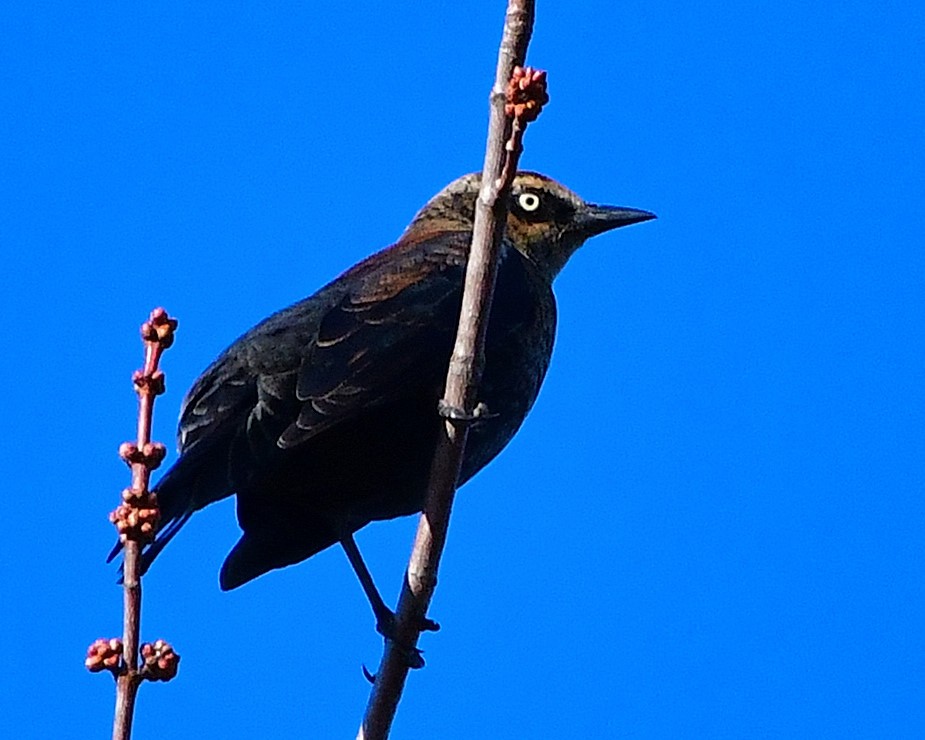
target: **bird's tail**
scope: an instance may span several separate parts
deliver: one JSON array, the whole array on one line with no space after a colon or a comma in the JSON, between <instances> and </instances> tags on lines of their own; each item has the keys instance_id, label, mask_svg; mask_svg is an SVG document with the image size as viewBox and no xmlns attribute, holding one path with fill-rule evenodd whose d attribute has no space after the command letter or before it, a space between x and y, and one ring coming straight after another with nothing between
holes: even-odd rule
<instances>
[{"instance_id":1,"label":"bird's tail","mask_svg":"<svg viewBox=\"0 0 925 740\"><path fill-rule=\"evenodd\" d=\"M319 518L298 521L298 528L288 532L285 525L269 529L246 531L226 558L220 573L220 586L223 591L234 589L267 572L300 562L337 543L339 538L327 522Z\"/></svg>"}]
</instances>

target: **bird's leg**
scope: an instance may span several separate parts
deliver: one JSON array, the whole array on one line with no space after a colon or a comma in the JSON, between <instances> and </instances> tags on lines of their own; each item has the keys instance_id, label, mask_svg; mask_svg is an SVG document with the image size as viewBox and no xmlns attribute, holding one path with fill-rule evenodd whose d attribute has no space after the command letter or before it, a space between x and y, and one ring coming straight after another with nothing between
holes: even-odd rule
<instances>
[{"instance_id":1,"label":"bird's leg","mask_svg":"<svg viewBox=\"0 0 925 740\"><path fill-rule=\"evenodd\" d=\"M376 617L376 630L384 637L395 642L395 628L396 618L395 614L386 604L382 598L363 559L352 534L341 535L340 541L349 561L357 576ZM415 647L407 650L409 666L414 668L423 667L423 660L420 656L420 652ZM432 631L439 631L439 624L425 617L421 626L421 630Z\"/></svg>"},{"instance_id":2,"label":"bird's leg","mask_svg":"<svg viewBox=\"0 0 925 740\"><path fill-rule=\"evenodd\" d=\"M369 601L377 621L376 627L378 632L386 637L391 637L394 631L395 615L382 598L363 559L352 534L348 534L341 537L341 543L350 563L354 570Z\"/></svg>"}]
</instances>

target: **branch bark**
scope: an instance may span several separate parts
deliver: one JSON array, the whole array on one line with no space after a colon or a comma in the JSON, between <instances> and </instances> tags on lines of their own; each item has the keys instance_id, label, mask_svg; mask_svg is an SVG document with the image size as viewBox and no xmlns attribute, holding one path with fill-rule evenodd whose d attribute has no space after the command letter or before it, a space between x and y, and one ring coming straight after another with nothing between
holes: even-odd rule
<instances>
[{"instance_id":1,"label":"branch bark","mask_svg":"<svg viewBox=\"0 0 925 740\"><path fill-rule=\"evenodd\" d=\"M156 499L149 493L150 475L166 455L163 445L150 442L155 398L164 391L163 372L158 368L161 355L172 343L177 322L169 318L163 309L156 309L142 327L142 336L145 347L144 367L133 378L139 398L139 406L136 445L123 446L120 452L132 468L131 504L138 511L145 508L154 512L150 528L140 527L125 538L123 560L123 582L124 598L123 621L123 670L117 678L117 692L113 731L113 740L126 740L130 737L136 696L144 674L139 670L141 602L140 555L142 545L146 538L153 536L157 518Z\"/></svg>"},{"instance_id":2,"label":"branch bark","mask_svg":"<svg viewBox=\"0 0 925 740\"><path fill-rule=\"evenodd\" d=\"M395 641L387 641L358 736L361 740L387 739L409 670L408 651L415 649L434 590L468 432L468 421L473 419L483 362L484 345L501 241L505 229L508 197L520 150L520 134L512 138L512 116L505 110L508 86L516 67L523 65L533 26L534 0L509 0L498 58L495 81L490 94L490 121L480 191L476 206L471 249L467 267L459 328L448 371L441 413L445 418L432 466L429 487L397 609Z\"/></svg>"},{"instance_id":3,"label":"branch bark","mask_svg":"<svg viewBox=\"0 0 925 740\"><path fill-rule=\"evenodd\" d=\"M155 397L164 392L164 374L159 368L160 357L172 343L177 323L162 309L155 309L141 328L145 351L144 366L134 374L133 381L139 400L137 435L136 441L123 443L119 449L120 456L131 468L132 484L122 492L122 502L110 516L118 531L123 551L123 639L98 640L90 647L85 665L93 672L108 670L115 675L117 688L112 740L126 740L130 737L138 688L143 680L170 680L176 673L179 658L168 644L161 640L139 647L141 608L140 554L142 546L153 538L159 516L155 496L149 489L151 471L157 468L167 453L163 445L150 441ZM145 662L139 667L139 653Z\"/></svg>"}]
</instances>

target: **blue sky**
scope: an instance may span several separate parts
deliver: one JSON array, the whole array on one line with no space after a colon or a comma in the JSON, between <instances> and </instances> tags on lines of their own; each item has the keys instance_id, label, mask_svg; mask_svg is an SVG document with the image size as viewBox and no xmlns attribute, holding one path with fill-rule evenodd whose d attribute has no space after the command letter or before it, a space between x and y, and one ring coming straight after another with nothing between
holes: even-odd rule
<instances>
[{"instance_id":1,"label":"blue sky","mask_svg":"<svg viewBox=\"0 0 925 740\"><path fill-rule=\"evenodd\" d=\"M599 237L577 254L557 282L561 323L552 368L534 411L513 444L459 495L432 615L444 629L422 638L428 667L412 675L395 724L394 737L919 737L925 734L923 446L925 131L925 12L921 3L580 3L541 1L529 62L549 70L552 102L527 135L523 166L554 176L590 200L654 210L660 220ZM7 670L0 695L0 736L105 738L111 721L113 683L82 668L87 644L120 631L121 593L103 560L114 535L106 517L129 478L115 451L133 432L136 405L128 377L141 360L136 326L158 304L181 319L177 343L164 360L169 390L156 409L155 436L171 445L182 393L219 351L258 319L308 294L360 258L394 240L421 204L451 179L481 167L490 89L504 3L394 4L61 4L13 3L0 10L0 244L3 254L3 407L7 428L0 460L0 630L25 660ZM145 579L143 639L168 638L184 657L175 683L141 687L135 738L353 737L368 695L360 665L376 666L382 649L367 606L343 554L335 549L225 595L217 587L218 567L238 536L232 503L199 513ZM397 595L415 523L409 519L368 527L357 539L388 599Z\"/></svg>"}]
</instances>

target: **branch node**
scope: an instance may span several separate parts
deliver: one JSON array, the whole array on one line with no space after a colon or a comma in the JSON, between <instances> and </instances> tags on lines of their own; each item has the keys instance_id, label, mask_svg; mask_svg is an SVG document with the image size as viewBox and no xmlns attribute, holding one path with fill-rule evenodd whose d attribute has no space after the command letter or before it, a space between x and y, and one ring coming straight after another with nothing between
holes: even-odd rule
<instances>
[{"instance_id":1,"label":"branch node","mask_svg":"<svg viewBox=\"0 0 925 740\"><path fill-rule=\"evenodd\" d=\"M163 349L169 348L174 340L174 335L179 322L169 316L164 308L160 307L153 310L150 315L148 320L141 325L141 335L144 342L157 344Z\"/></svg>"},{"instance_id":2,"label":"branch node","mask_svg":"<svg viewBox=\"0 0 925 740\"><path fill-rule=\"evenodd\" d=\"M132 379L136 392L140 395L148 395L155 396L163 394L166 390L164 373L160 370L155 370L151 373L147 373L143 370L138 370L133 373Z\"/></svg>"},{"instance_id":3,"label":"branch node","mask_svg":"<svg viewBox=\"0 0 925 740\"><path fill-rule=\"evenodd\" d=\"M161 638L152 643L144 643L141 647L141 655L143 662L139 674L143 679L154 681L170 681L177 675L180 658L171 645Z\"/></svg>"},{"instance_id":4,"label":"branch node","mask_svg":"<svg viewBox=\"0 0 925 740\"><path fill-rule=\"evenodd\" d=\"M140 464L151 470L157 469L166 457L166 447L162 443L156 442L150 442L146 443L140 448L134 442L123 442L119 448L119 456L127 465Z\"/></svg>"},{"instance_id":5,"label":"branch node","mask_svg":"<svg viewBox=\"0 0 925 740\"><path fill-rule=\"evenodd\" d=\"M128 491L132 503L121 503L109 516L110 521L115 525L120 541L124 543L130 540L145 544L153 541L159 521L160 513L156 503L156 497L152 494L136 496L136 492L132 489L125 489L122 494L125 499Z\"/></svg>"},{"instance_id":6,"label":"branch node","mask_svg":"<svg viewBox=\"0 0 925 740\"><path fill-rule=\"evenodd\" d=\"M125 442L120 445L118 452L121 459L129 466L136 462L142 462L139 458L140 451L137 445L133 442Z\"/></svg>"},{"instance_id":7,"label":"branch node","mask_svg":"<svg viewBox=\"0 0 925 740\"><path fill-rule=\"evenodd\" d=\"M546 71L527 67L515 66L505 94L505 114L525 124L534 121L539 115L543 107L549 100Z\"/></svg>"},{"instance_id":8,"label":"branch node","mask_svg":"<svg viewBox=\"0 0 925 740\"><path fill-rule=\"evenodd\" d=\"M166 457L166 447L162 443L156 442L149 442L144 445L142 449L144 460L143 464L150 470L158 468Z\"/></svg>"},{"instance_id":9,"label":"branch node","mask_svg":"<svg viewBox=\"0 0 925 740\"><path fill-rule=\"evenodd\" d=\"M123 650L123 644L121 638L101 638L94 641L88 648L85 663L86 668L91 672L96 673L106 670L110 671L116 677L124 671L124 665L122 660Z\"/></svg>"}]
</instances>

